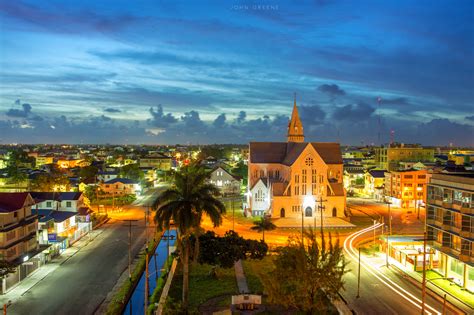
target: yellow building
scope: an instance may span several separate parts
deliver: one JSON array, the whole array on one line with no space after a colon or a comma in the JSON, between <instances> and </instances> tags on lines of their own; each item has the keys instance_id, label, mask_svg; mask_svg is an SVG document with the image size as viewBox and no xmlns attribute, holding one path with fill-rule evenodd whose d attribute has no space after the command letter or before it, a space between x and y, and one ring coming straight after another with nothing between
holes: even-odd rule
<instances>
[{"instance_id":1,"label":"yellow building","mask_svg":"<svg viewBox=\"0 0 474 315\"><path fill-rule=\"evenodd\" d=\"M303 126L299 118L295 100L291 120L288 127L288 137L287 142L251 142L249 146L248 181L247 204L252 215L257 216L268 215L274 218L294 218L296 222L300 222L303 215L307 218L319 218L321 209L324 217L343 217L345 213L345 206L346 196L342 181L343 165L339 143L304 142Z\"/></svg>"},{"instance_id":2,"label":"yellow building","mask_svg":"<svg viewBox=\"0 0 474 315\"><path fill-rule=\"evenodd\" d=\"M164 155L160 153L156 153L156 154L140 158L139 163L140 168L152 168L157 170L168 171L171 169L172 163L172 158L168 156Z\"/></svg>"},{"instance_id":3,"label":"yellow building","mask_svg":"<svg viewBox=\"0 0 474 315\"><path fill-rule=\"evenodd\" d=\"M90 165L90 164L91 163L81 159L61 159L57 161L57 165L61 168L67 168L84 167Z\"/></svg>"},{"instance_id":4,"label":"yellow building","mask_svg":"<svg viewBox=\"0 0 474 315\"><path fill-rule=\"evenodd\" d=\"M36 168L38 168L42 166L42 165L51 164L54 162L54 158L50 156L38 156L37 155L35 164Z\"/></svg>"},{"instance_id":5,"label":"yellow building","mask_svg":"<svg viewBox=\"0 0 474 315\"><path fill-rule=\"evenodd\" d=\"M365 172L364 179L364 192L366 195L379 201L383 200L384 187L385 181L385 170L378 170L374 169Z\"/></svg>"},{"instance_id":6,"label":"yellow building","mask_svg":"<svg viewBox=\"0 0 474 315\"><path fill-rule=\"evenodd\" d=\"M426 194L427 184L429 181L429 173L425 170L405 170L401 171L385 172L385 197L390 200L393 205L397 207L407 208L422 204L426 202Z\"/></svg>"},{"instance_id":7,"label":"yellow building","mask_svg":"<svg viewBox=\"0 0 474 315\"><path fill-rule=\"evenodd\" d=\"M424 148L418 145L413 145L396 144L385 147L375 148L375 160L376 166L380 169L384 169L390 171L397 170L399 166L399 162L434 162L434 149L430 148Z\"/></svg>"}]
</instances>

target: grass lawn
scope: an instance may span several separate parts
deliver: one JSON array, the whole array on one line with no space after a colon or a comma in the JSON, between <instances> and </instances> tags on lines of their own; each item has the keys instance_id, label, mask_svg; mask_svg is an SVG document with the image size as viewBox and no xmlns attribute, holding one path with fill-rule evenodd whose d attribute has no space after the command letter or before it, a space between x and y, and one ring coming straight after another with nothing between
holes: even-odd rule
<instances>
[{"instance_id":1,"label":"grass lawn","mask_svg":"<svg viewBox=\"0 0 474 315\"><path fill-rule=\"evenodd\" d=\"M470 292L465 290L461 290L461 287L456 284L454 284L450 281L445 279L440 279L436 280L430 281L431 282L446 291L462 300L472 308L474 308L474 294ZM442 277L441 275L434 271L426 271L426 279L434 279Z\"/></svg>"},{"instance_id":2,"label":"grass lawn","mask_svg":"<svg viewBox=\"0 0 474 315\"><path fill-rule=\"evenodd\" d=\"M261 260L246 260L242 261L244 272L246 276L249 289L251 293L262 294L264 290L262 283L260 279L260 274L269 272L273 267L272 261L273 257L271 256L267 256Z\"/></svg>"},{"instance_id":3,"label":"grass lawn","mask_svg":"<svg viewBox=\"0 0 474 315\"><path fill-rule=\"evenodd\" d=\"M218 277L214 278L208 275L212 267L209 265L201 265L197 264L190 267L189 288L189 308L191 312L197 312L200 305L209 300L217 297L227 295L225 298L216 300L215 305L220 306L230 306L231 300L231 295L238 293L237 285L234 270L234 268L224 269L218 268ZM169 294L169 298L171 298L175 301L181 301L182 295L182 268L178 267L175 275L173 279Z\"/></svg>"}]
</instances>

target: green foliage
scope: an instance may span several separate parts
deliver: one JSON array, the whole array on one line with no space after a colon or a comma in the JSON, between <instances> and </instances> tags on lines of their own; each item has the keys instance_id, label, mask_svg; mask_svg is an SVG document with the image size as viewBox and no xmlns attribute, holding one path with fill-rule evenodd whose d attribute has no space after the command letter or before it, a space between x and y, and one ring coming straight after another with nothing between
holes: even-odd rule
<instances>
[{"instance_id":1,"label":"green foliage","mask_svg":"<svg viewBox=\"0 0 474 315\"><path fill-rule=\"evenodd\" d=\"M243 181L243 185L246 186L247 186L248 180L248 167L243 161L239 161L239 162L231 171L231 172L233 175L241 177Z\"/></svg>"},{"instance_id":2,"label":"green foliage","mask_svg":"<svg viewBox=\"0 0 474 315\"><path fill-rule=\"evenodd\" d=\"M16 269L10 262L4 260L0 260L0 278L3 278L7 276L8 274L13 273L17 270Z\"/></svg>"},{"instance_id":3,"label":"green foliage","mask_svg":"<svg viewBox=\"0 0 474 315\"><path fill-rule=\"evenodd\" d=\"M252 230L255 230L259 232L262 232L263 236L263 242L264 240L264 235L265 231L273 230L276 229L276 225L272 223L270 217L266 216L262 216L254 222L254 226L251 227Z\"/></svg>"},{"instance_id":4,"label":"green foliage","mask_svg":"<svg viewBox=\"0 0 474 315\"><path fill-rule=\"evenodd\" d=\"M327 243L323 237L320 243L312 229L306 235L305 242L298 238L291 238L287 246L278 248L274 262L275 268L262 278L270 302L281 305L287 308L295 308L308 314L317 314L324 313L327 306L327 300L337 297L338 291L343 289L343 276L347 271L342 248L337 240L333 243L330 233Z\"/></svg>"},{"instance_id":5,"label":"green foliage","mask_svg":"<svg viewBox=\"0 0 474 315\"><path fill-rule=\"evenodd\" d=\"M81 181L89 181L87 182L93 181L95 180L98 172L98 168L94 166L85 166L87 167L82 167L79 171L79 176Z\"/></svg>"},{"instance_id":6,"label":"green foliage","mask_svg":"<svg viewBox=\"0 0 474 315\"><path fill-rule=\"evenodd\" d=\"M35 179L31 180L30 185L30 189L34 191L44 192L53 191L68 191L70 186L70 182L68 177L64 174L57 170L50 173L40 174Z\"/></svg>"},{"instance_id":7,"label":"green foliage","mask_svg":"<svg viewBox=\"0 0 474 315\"><path fill-rule=\"evenodd\" d=\"M252 259L262 259L266 254L268 250L268 246L262 241L260 241L245 239L233 231L227 231L223 238L218 236L213 232L208 230L207 232L199 236L199 253L198 262L201 264L207 264L224 268L229 268L233 267L235 262L239 260Z\"/></svg>"},{"instance_id":8,"label":"green foliage","mask_svg":"<svg viewBox=\"0 0 474 315\"><path fill-rule=\"evenodd\" d=\"M162 293L162 291L164 287L167 280L174 257L170 256L169 256L164 265L162 269L163 269L157 281L156 286L149 300L149 305L147 310L147 314L151 315L154 314L154 310L156 309L155 304L156 303L158 303ZM154 258L149 258L152 259Z\"/></svg>"},{"instance_id":9,"label":"green foliage","mask_svg":"<svg viewBox=\"0 0 474 315\"><path fill-rule=\"evenodd\" d=\"M130 164L123 166L120 170L119 175L120 177L125 178L131 179L135 181L142 181L144 178L144 172L139 168L139 164Z\"/></svg>"}]
</instances>

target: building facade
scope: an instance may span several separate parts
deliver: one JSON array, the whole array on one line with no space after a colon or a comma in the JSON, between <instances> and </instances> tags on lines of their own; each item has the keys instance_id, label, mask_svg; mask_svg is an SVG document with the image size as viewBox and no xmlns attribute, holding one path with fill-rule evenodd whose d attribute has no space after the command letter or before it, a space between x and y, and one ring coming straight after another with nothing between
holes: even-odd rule
<instances>
[{"instance_id":1,"label":"building facade","mask_svg":"<svg viewBox=\"0 0 474 315\"><path fill-rule=\"evenodd\" d=\"M474 293L474 249L473 245L474 237L474 174L469 175L433 174L428 187L427 210L426 229L428 238L432 246L440 257L439 262L430 268L435 270L444 277L451 278L458 284Z\"/></svg>"},{"instance_id":2,"label":"building facade","mask_svg":"<svg viewBox=\"0 0 474 315\"><path fill-rule=\"evenodd\" d=\"M303 126L300 120L295 100L291 119L288 126L288 133L287 142L251 142L249 146L248 179L247 205L252 215L257 216L267 215L273 218L292 218L300 220L302 216L309 218L319 218L321 210L324 216L343 217L345 213L346 194L343 185L343 164L339 143L304 142Z\"/></svg>"},{"instance_id":3,"label":"building facade","mask_svg":"<svg viewBox=\"0 0 474 315\"><path fill-rule=\"evenodd\" d=\"M430 148L424 148L418 145L393 144L388 147L383 147L375 148L375 160L376 166L380 169L385 169L389 171L398 170L400 162L434 162L434 149Z\"/></svg>"},{"instance_id":4,"label":"building facade","mask_svg":"<svg viewBox=\"0 0 474 315\"><path fill-rule=\"evenodd\" d=\"M420 206L426 202L426 195L427 185L430 175L426 170L405 170L399 171L385 172L385 182L384 186L385 192L385 199L391 202L396 207L408 208Z\"/></svg>"},{"instance_id":5,"label":"building facade","mask_svg":"<svg viewBox=\"0 0 474 315\"><path fill-rule=\"evenodd\" d=\"M139 159L139 167L142 168L152 168L158 170L164 171L168 171L171 169L172 165L172 158L163 154L159 153L155 153L157 154L150 155Z\"/></svg>"},{"instance_id":6,"label":"building facade","mask_svg":"<svg viewBox=\"0 0 474 315\"><path fill-rule=\"evenodd\" d=\"M228 172L228 171L221 167L217 167L211 172L209 182L215 185L221 192L223 196L230 195L240 195L242 181L238 178Z\"/></svg>"}]
</instances>

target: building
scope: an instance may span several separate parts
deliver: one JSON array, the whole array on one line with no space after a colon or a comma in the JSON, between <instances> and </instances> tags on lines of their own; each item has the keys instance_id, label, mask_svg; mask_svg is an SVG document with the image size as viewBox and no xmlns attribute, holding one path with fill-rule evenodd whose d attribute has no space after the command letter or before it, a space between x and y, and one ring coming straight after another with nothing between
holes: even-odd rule
<instances>
[{"instance_id":1,"label":"building","mask_svg":"<svg viewBox=\"0 0 474 315\"><path fill-rule=\"evenodd\" d=\"M221 192L223 196L230 195L240 195L241 185L242 183L241 179L231 174L223 168L219 166L212 171L210 177L209 182L215 185Z\"/></svg>"},{"instance_id":2,"label":"building","mask_svg":"<svg viewBox=\"0 0 474 315\"><path fill-rule=\"evenodd\" d=\"M408 208L423 205L426 201L426 191L429 175L426 170L405 170L399 171L385 172L384 189L385 199L391 202L396 207Z\"/></svg>"},{"instance_id":3,"label":"building","mask_svg":"<svg viewBox=\"0 0 474 315\"><path fill-rule=\"evenodd\" d=\"M117 178L119 175L118 171L101 171L97 173L97 180L100 181L104 182Z\"/></svg>"},{"instance_id":4,"label":"building","mask_svg":"<svg viewBox=\"0 0 474 315\"><path fill-rule=\"evenodd\" d=\"M172 158L161 153L157 152L152 155L147 156L139 159L139 167L142 168L152 168L157 170L166 171L170 170L172 166Z\"/></svg>"},{"instance_id":5,"label":"building","mask_svg":"<svg viewBox=\"0 0 474 315\"><path fill-rule=\"evenodd\" d=\"M364 194L378 201L383 201L384 192L385 176L385 170L374 169L365 172L364 177Z\"/></svg>"},{"instance_id":6,"label":"building","mask_svg":"<svg viewBox=\"0 0 474 315\"><path fill-rule=\"evenodd\" d=\"M122 195L131 195L140 194L141 190L140 184L133 180L125 178L116 178L100 184L100 188L105 195L113 195L117 196Z\"/></svg>"},{"instance_id":7,"label":"building","mask_svg":"<svg viewBox=\"0 0 474 315\"><path fill-rule=\"evenodd\" d=\"M301 222L302 215L309 218L319 218L319 211L323 210L323 216L341 217L345 215L345 204L346 196L343 184L343 165L339 143L304 142L303 126L299 117L295 100L291 118L288 128L287 142L251 142L249 146L248 181L247 206L252 215L257 216L268 215L274 218L292 218Z\"/></svg>"},{"instance_id":8,"label":"building","mask_svg":"<svg viewBox=\"0 0 474 315\"><path fill-rule=\"evenodd\" d=\"M361 166L348 165L344 165L343 178L344 187L349 195L358 194L363 193L364 187L364 168Z\"/></svg>"},{"instance_id":9,"label":"building","mask_svg":"<svg viewBox=\"0 0 474 315\"><path fill-rule=\"evenodd\" d=\"M375 148L375 161L377 168L381 169L385 169L389 171L398 170L400 162L434 162L434 149L430 148L424 148L419 145L392 144L388 147Z\"/></svg>"},{"instance_id":10,"label":"building","mask_svg":"<svg viewBox=\"0 0 474 315\"><path fill-rule=\"evenodd\" d=\"M0 280L1 285L0 290L3 295L5 293L38 268L46 261L41 252L44 248L40 247L37 240L37 236L38 216L31 212L34 201L30 194L26 192L20 193L0 193L0 260L9 262L15 268L15 272L7 275Z\"/></svg>"},{"instance_id":11,"label":"building","mask_svg":"<svg viewBox=\"0 0 474 315\"><path fill-rule=\"evenodd\" d=\"M35 162L35 167L38 168L42 166L43 165L49 164L53 164L54 162L54 157L52 156L37 156Z\"/></svg>"},{"instance_id":12,"label":"building","mask_svg":"<svg viewBox=\"0 0 474 315\"><path fill-rule=\"evenodd\" d=\"M453 278L456 283L473 293L474 291L474 249L473 245L474 237L474 173L457 175L447 174L433 174L428 187L427 210L426 228L427 232L427 236L434 250L433 255L439 255L439 263L434 265L430 264L429 268L438 272L442 277Z\"/></svg>"}]
</instances>

